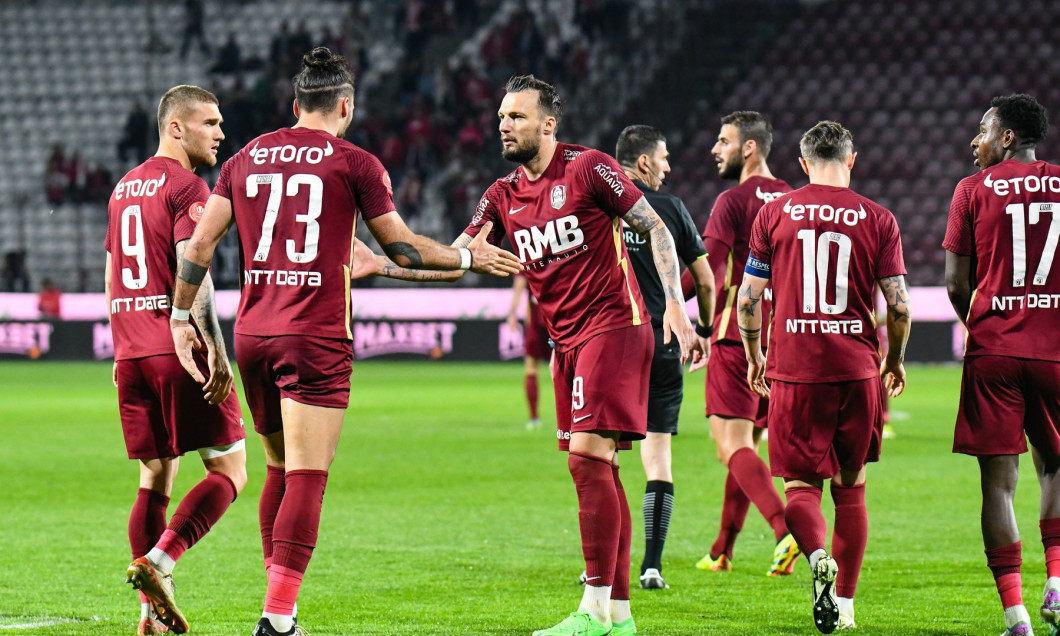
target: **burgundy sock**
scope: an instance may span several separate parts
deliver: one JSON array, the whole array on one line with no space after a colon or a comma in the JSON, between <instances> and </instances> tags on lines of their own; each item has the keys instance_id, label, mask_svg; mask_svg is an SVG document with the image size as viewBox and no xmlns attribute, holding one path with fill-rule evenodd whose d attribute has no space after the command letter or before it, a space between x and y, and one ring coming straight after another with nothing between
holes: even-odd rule
<instances>
[{"instance_id":1,"label":"burgundy sock","mask_svg":"<svg viewBox=\"0 0 1060 636\"><path fill-rule=\"evenodd\" d=\"M804 554L808 557L817 550L825 548L825 539L827 531L826 522L821 509L822 491L813 487L799 487L786 490L788 504L785 511L786 524Z\"/></svg>"},{"instance_id":2,"label":"burgundy sock","mask_svg":"<svg viewBox=\"0 0 1060 636\"><path fill-rule=\"evenodd\" d=\"M611 599L616 600L630 600L630 580L632 520L627 497L619 476L619 465L612 465L612 473L617 495L620 515L620 530L615 571Z\"/></svg>"},{"instance_id":3,"label":"burgundy sock","mask_svg":"<svg viewBox=\"0 0 1060 636\"><path fill-rule=\"evenodd\" d=\"M752 448L741 448L731 455L728 466L730 474L734 477L745 494L758 509L774 531L776 541L780 541L789 532L784 517L784 505L774 485L768 467Z\"/></svg>"},{"instance_id":4,"label":"burgundy sock","mask_svg":"<svg viewBox=\"0 0 1060 636\"><path fill-rule=\"evenodd\" d=\"M259 524L262 541L264 564L267 572L272 561L273 553L273 531L276 517L285 493L285 472L283 468L268 466L259 504Z\"/></svg>"},{"instance_id":5,"label":"burgundy sock","mask_svg":"<svg viewBox=\"0 0 1060 636\"><path fill-rule=\"evenodd\" d=\"M1039 523L1041 532L1042 540L1045 551L1046 568L1048 577L1060 577L1060 519L1056 518L1041 519Z\"/></svg>"},{"instance_id":6,"label":"burgundy sock","mask_svg":"<svg viewBox=\"0 0 1060 636\"><path fill-rule=\"evenodd\" d=\"M529 374L525 376L525 389L531 417L533 419L538 419L538 414L539 392L538 379L536 374L532 375Z\"/></svg>"},{"instance_id":7,"label":"burgundy sock","mask_svg":"<svg viewBox=\"0 0 1060 636\"><path fill-rule=\"evenodd\" d=\"M130 514L128 529L128 535L133 559L146 555L157 542L166 528L166 511L171 498L152 489L140 488Z\"/></svg>"},{"instance_id":8,"label":"burgundy sock","mask_svg":"<svg viewBox=\"0 0 1060 636\"><path fill-rule=\"evenodd\" d=\"M324 493L328 475L328 471L312 470L290 470L285 473L286 490L276 518L274 527L272 564L269 570L269 583L266 595L265 612L292 615L302 575L305 573L317 540Z\"/></svg>"},{"instance_id":9,"label":"burgundy sock","mask_svg":"<svg viewBox=\"0 0 1060 636\"><path fill-rule=\"evenodd\" d=\"M719 535L710 550L710 555L715 558L723 554L727 555L731 560L733 556L734 545L738 535L741 530L750 506L750 501L747 497L730 471L725 481L723 505L720 524Z\"/></svg>"},{"instance_id":10,"label":"burgundy sock","mask_svg":"<svg viewBox=\"0 0 1060 636\"><path fill-rule=\"evenodd\" d=\"M238 493L230 477L217 472L209 472L183 499L174 514L167 529L156 545L176 562L185 551L199 541L221 517L235 499Z\"/></svg>"},{"instance_id":11,"label":"burgundy sock","mask_svg":"<svg viewBox=\"0 0 1060 636\"><path fill-rule=\"evenodd\" d=\"M868 524L867 508L865 502L865 484L849 487L840 486L832 482L831 493L835 509L834 525L832 535L832 555L836 561L839 569L836 585L836 592L839 597L853 598L855 593L867 542Z\"/></svg>"},{"instance_id":12,"label":"burgundy sock","mask_svg":"<svg viewBox=\"0 0 1060 636\"><path fill-rule=\"evenodd\" d=\"M594 586L612 586L615 578L616 560L621 531L621 513L610 461L600 458L570 451L568 459L568 466L576 488L579 505L579 523L588 584Z\"/></svg>"},{"instance_id":13,"label":"burgundy sock","mask_svg":"<svg viewBox=\"0 0 1060 636\"><path fill-rule=\"evenodd\" d=\"M993 574L1000 597L1004 608L1023 604L1022 595L1020 569L1022 563L1021 550L1021 542L1018 541L1009 545L986 549L987 564Z\"/></svg>"}]
</instances>

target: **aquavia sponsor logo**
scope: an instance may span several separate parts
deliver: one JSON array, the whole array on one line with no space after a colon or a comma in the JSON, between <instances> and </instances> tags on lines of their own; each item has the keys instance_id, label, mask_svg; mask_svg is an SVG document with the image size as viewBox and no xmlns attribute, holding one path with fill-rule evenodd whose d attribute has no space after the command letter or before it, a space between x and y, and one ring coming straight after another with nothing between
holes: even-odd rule
<instances>
[{"instance_id":1,"label":"aquavia sponsor logo","mask_svg":"<svg viewBox=\"0 0 1060 636\"><path fill-rule=\"evenodd\" d=\"M598 163L593 169L611 188L618 196L624 195L624 185L622 184L617 171L603 163Z\"/></svg>"}]
</instances>

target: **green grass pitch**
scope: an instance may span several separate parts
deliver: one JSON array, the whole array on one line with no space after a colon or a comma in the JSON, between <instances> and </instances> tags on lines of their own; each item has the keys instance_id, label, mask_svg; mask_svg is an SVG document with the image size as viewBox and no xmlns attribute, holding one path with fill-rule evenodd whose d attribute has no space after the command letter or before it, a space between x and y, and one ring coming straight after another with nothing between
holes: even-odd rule
<instances>
[{"instance_id":1,"label":"green grass pitch","mask_svg":"<svg viewBox=\"0 0 1060 636\"><path fill-rule=\"evenodd\" d=\"M524 634L551 625L574 609L582 593L576 578L582 569L574 489L552 433L551 392L545 371L542 376L543 431L526 432L521 364L395 363L355 363L351 408L327 489L319 542L298 603L301 622L314 634ZM129 558L125 526L137 483L137 465L125 458L109 364L7 362L0 367L0 634L134 634L139 610L135 594L123 581ZM978 471L974 460L949 452L960 377L958 367L912 367L907 394L891 404L908 417L894 422L898 437L885 443L882 461L868 470L869 542L856 602L858 633L866 635L998 633L1005 627L980 540ZM703 416L702 372L689 377L679 436L674 443L675 509L664 559L664 574L672 590L648 592L633 584L632 606L641 634L812 634L808 567L801 559L792 578L766 578L773 542L769 528L753 508L736 547L735 570L713 574L693 568L716 536L724 476ZM248 635L260 614L264 590L256 507L264 472L260 444L248 439L248 487L210 534L184 556L176 570L178 597L196 635ZM1036 520L1038 492L1029 458L1024 458L1016 514L1025 536L1024 594L1032 616L1036 616L1045 572ZM637 568L644 546L640 509L644 478L637 452L622 454L623 474L634 518L633 561ZM185 458L169 511L203 473L195 455Z\"/></svg>"}]
</instances>

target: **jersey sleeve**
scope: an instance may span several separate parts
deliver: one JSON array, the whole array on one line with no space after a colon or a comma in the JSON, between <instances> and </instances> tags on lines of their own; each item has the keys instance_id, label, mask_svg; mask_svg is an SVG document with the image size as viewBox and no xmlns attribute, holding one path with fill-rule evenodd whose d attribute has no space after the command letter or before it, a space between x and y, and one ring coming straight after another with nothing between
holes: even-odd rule
<instances>
[{"instance_id":1,"label":"jersey sleeve","mask_svg":"<svg viewBox=\"0 0 1060 636\"><path fill-rule=\"evenodd\" d=\"M231 174L234 163L239 156L238 154L224 162L221 169L219 177L215 185L212 193L229 200L232 201L231 186Z\"/></svg>"},{"instance_id":2,"label":"jersey sleeve","mask_svg":"<svg viewBox=\"0 0 1060 636\"><path fill-rule=\"evenodd\" d=\"M189 174L189 178L174 184L167 203L173 218L173 244L190 238L194 232L195 226L201 216L203 208L210 194L209 189L206 184L200 177Z\"/></svg>"},{"instance_id":3,"label":"jersey sleeve","mask_svg":"<svg viewBox=\"0 0 1060 636\"><path fill-rule=\"evenodd\" d=\"M498 210L499 192L498 185L489 187L480 199L471 221L463 232L472 238L476 237L487 222L494 222L490 235L486 237L487 241L494 245L500 245L504 238L505 233L497 211Z\"/></svg>"},{"instance_id":4,"label":"jersey sleeve","mask_svg":"<svg viewBox=\"0 0 1060 636\"><path fill-rule=\"evenodd\" d=\"M973 251L971 197L972 183L967 179L963 179L956 188L951 203L943 245L946 250L961 255L971 255Z\"/></svg>"},{"instance_id":5,"label":"jersey sleeve","mask_svg":"<svg viewBox=\"0 0 1060 636\"><path fill-rule=\"evenodd\" d=\"M771 246L769 220L772 216L772 205L768 204L761 209L752 226L749 244L750 249L747 263L745 267L745 272L764 278L770 278L772 255L772 244Z\"/></svg>"},{"instance_id":6,"label":"jersey sleeve","mask_svg":"<svg viewBox=\"0 0 1060 636\"><path fill-rule=\"evenodd\" d=\"M585 152L578 158L581 184L585 186L590 195L603 211L612 217L619 217L625 214L643 197L642 192L632 182L615 159L605 153L595 150L590 150Z\"/></svg>"},{"instance_id":7,"label":"jersey sleeve","mask_svg":"<svg viewBox=\"0 0 1060 636\"><path fill-rule=\"evenodd\" d=\"M881 209L882 213L880 217L880 251L877 258L877 263L875 276L877 280L888 277L902 275L907 273L904 263L904 258L899 229L895 217L889 210Z\"/></svg>"},{"instance_id":8,"label":"jersey sleeve","mask_svg":"<svg viewBox=\"0 0 1060 636\"><path fill-rule=\"evenodd\" d=\"M739 211L736 200L731 191L727 191L720 194L716 200L703 232L703 239L713 238L730 248L734 246L737 228L736 216Z\"/></svg>"},{"instance_id":9,"label":"jersey sleeve","mask_svg":"<svg viewBox=\"0 0 1060 636\"><path fill-rule=\"evenodd\" d=\"M346 155L350 170L351 185L356 197L358 208L365 219L371 219L396 210L393 198L393 189L390 176L378 159L369 153L363 151L357 152L351 151Z\"/></svg>"},{"instance_id":10,"label":"jersey sleeve","mask_svg":"<svg viewBox=\"0 0 1060 636\"><path fill-rule=\"evenodd\" d=\"M673 237L678 254L684 263L689 266L695 261L707 254L703 241L696 229L689 212L681 199L675 197L674 201L677 214L676 225L678 230L677 235Z\"/></svg>"}]
</instances>

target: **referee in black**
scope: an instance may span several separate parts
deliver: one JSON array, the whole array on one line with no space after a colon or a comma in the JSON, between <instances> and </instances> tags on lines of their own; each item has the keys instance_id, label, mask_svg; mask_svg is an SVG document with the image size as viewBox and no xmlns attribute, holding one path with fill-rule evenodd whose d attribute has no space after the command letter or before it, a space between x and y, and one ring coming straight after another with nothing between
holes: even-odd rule
<instances>
[{"instance_id":1,"label":"referee in black","mask_svg":"<svg viewBox=\"0 0 1060 636\"><path fill-rule=\"evenodd\" d=\"M643 508L646 542L644 560L640 569L640 585L647 590L668 588L661 574L661 559L672 511L674 492L671 465L671 437L678 433L678 420L683 394L683 367L680 361L680 347L674 338L670 344L663 344L664 292L655 267L649 243L633 230L623 226L623 239L654 327L655 345L650 378L647 435L641 443L641 456L647 479ZM665 136L659 129L645 125L632 125L622 131L617 141L615 156L627 175L644 194L648 202L661 218L673 237L678 256L689 269L694 280L699 316L695 332L709 355L715 297L715 283L702 239L684 203L675 195L658 192L670 170Z\"/></svg>"}]
</instances>

